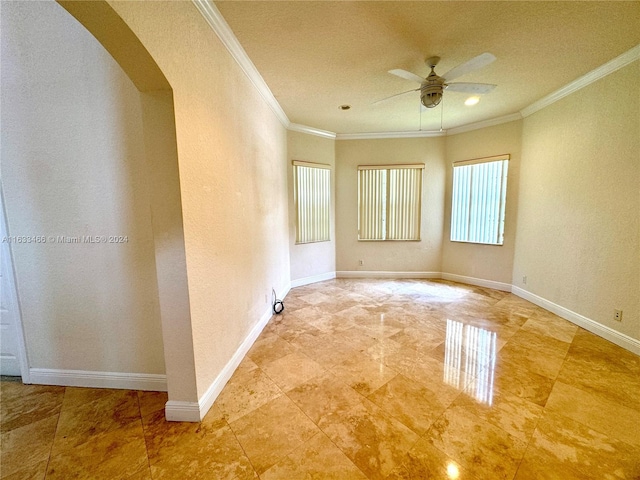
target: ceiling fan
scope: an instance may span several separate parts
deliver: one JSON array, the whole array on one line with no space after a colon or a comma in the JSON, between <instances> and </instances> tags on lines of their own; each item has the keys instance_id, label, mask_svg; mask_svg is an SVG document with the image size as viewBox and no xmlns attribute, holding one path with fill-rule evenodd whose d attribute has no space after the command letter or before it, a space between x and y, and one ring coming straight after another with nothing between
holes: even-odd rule
<instances>
[{"instance_id":1,"label":"ceiling fan","mask_svg":"<svg viewBox=\"0 0 640 480\"><path fill-rule=\"evenodd\" d=\"M483 53L450 70L442 76L438 76L434 70L441 58L436 56L428 58L425 62L432 70L427 77L423 78L416 74L402 69L395 69L387 72L402 78L420 83L420 87L387 97L373 103L378 103L411 92L420 91L420 98L423 105L428 108L434 108L441 102L444 90L467 93L478 94L488 94L497 86L492 84L459 82L455 83L449 83L450 81L476 70L484 67L496 60L495 56L489 53Z\"/></svg>"}]
</instances>

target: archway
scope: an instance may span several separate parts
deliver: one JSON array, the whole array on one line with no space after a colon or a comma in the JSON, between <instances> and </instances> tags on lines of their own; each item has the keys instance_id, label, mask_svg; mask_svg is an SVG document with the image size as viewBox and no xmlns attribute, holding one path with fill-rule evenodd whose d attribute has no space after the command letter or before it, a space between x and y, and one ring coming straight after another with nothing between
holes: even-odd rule
<instances>
[{"instance_id":1,"label":"archway","mask_svg":"<svg viewBox=\"0 0 640 480\"><path fill-rule=\"evenodd\" d=\"M185 253L175 127L175 119L171 86L155 61L133 32L105 0L91 1L57 0L60 4L84 26L103 46L119 64L141 93L146 154L150 164L160 168L151 168L152 197L151 202L155 253L163 337L166 374L169 402L173 404L172 412L179 411L182 404L191 405L198 402L195 374ZM188 420L197 421L199 413L187 412L184 416L168 415L168 420Z\"/></svg>"},{"instance_id":2,"label":"archway","mask_svg":"<svg viewBox=\"0 0 640 480\"><path fill-rule=\"evenodd\" d=\"M65 149L86 131L79 129L56 130L57 137L42 135L37 142L25 138L21 146L35 145L40 151L20 154L30 162L8 162L5 179L11 184L13 172L22 169L20 179L38 178L30 187L46 185L44 178L53 186L51 191L39 192L30 208L34 211L41 209L36 222L23 222L21 226L40 226L51 231L41 232L53 237L61 236L57 251L22 250L20 259L24 282L37 281L39 288L53 298L66 290L56 287L56 282L69 282L73 268L64 266L61 259L76 258L75 270L84 268L83 278L91 279L90 265L82 266L82 255L69 257L70 248L90 248L84 245L66 245L64 239L77 233L113 235L118 232L82 231L82 214L86 214L87 192L94 186L101 192L100 174L114 172L101 170L100 155L105 146L121 151L120 160L136 155L136 164L119 163L120 175L129 175L128 169L135 169L140 183L105 197L104 203L120 203L120 210L103 210L108 215L126 214L127 209L147 212L144 246L139 245L134 255L118 253L122 261L112 268L146 268L145 280L157 282L157 299L162 335L158 332L161 359L163 350L169 401L197 403L186 270L172 92L169 83L151 57L127 26L106 2L93 2L58 2L70 13L104 46L138 90L140 124L131 132L124 123L104 133L105 140L90 146L97 151L83 157L74 151L78 169L94 168L93 185L82 186L81 172L72 179L77 188L67 195L64 202L56 203L61 191L65 190L65 178L55 166L55 156L64 155ZM91 331L90 321L80 332L78 320L71 331L63 320L38 326L38 315L31 314L27 345L32 342L31 381L38 383L79 384L72 372L82 371L88 386L113 386L150 389L161 384L160 375L144 375L148 359L140 363L141 369L132 371L126 367L135 363L136 352L128 352L129 364L113 354L113 343L117 338L94 343L101 347L93 351L86 345L80 345L84 339L99 334ZM50 117L50 124L73 117L76 98L67 91L64 99L51 99L58 111ZM75 292L76 296L65 304L65 298L51 304L55 307L65 305L68 309L42 311L54 319L60 319L78 306L82 293ZM30 111L15 117L20 121L8 127L15 132L29 136L28 122L37 117L39 111ZM16 219L27 200L36 197L25 193L18 194L15 185L9 203ZM68 210L60 213L69 231L54 231L56 218L50 218L53 205L66 205ZM136 291L127 292L132 308L147 308L148 304L136 303ZM109 310L108 303L93 302L97 310ZM143 206L136 188L143 184L145 190ZM107 256L104 249L95 249L87 255ZM44 356L38 350L47 343L52 346ZM100 299L100 293L93 289L92 300ZM72 207L68 209L76 192L81 192ZM111 357L101 363L91 357ZM73 169L72 161L67 163L65 173ZM129 223L137 230L135 214ZM41 275L42 271L56 271L55 275ZM127 319L113 318L114 323L124 323ZM80 346L75 352L68 347L74 343ZM82 288L82 283L74 282L73 289ZM80 317L89 313L78 307ZM31 301L38 296L30 284L32 290ZM84 116L77 125L92 119ZM112 291L105 299L113 302ZM48 103L51 98L42 98L42 104ZM22 106L15 105L13 111L18 112ZM140 264L141 253L147 259ZM33 234L15 230L11 233ZM67 256L62 255L62 248L66 248ZM95 271L96 277L106 272Z\"/></svg>"}]
</instances>

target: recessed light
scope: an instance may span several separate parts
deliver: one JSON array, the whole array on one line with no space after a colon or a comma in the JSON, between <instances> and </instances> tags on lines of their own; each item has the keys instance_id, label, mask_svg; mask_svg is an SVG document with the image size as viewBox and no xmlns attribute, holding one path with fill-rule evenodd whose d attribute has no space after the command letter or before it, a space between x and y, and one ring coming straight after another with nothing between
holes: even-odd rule
<instances>
[{"instance_id":1,"label":"recessed light","mask_svg":"<svg viewBox=\"0 0 640 480\"><path fill-rule=\"evenodd\" d=\"M340 105L338 108L341 110L345 111L350 109L351 107L352 106L346 104L344 105Z\"/></svg>"},{"instance_id":2,"label":"recessed light","mask_svg":"<svg viewBox=\"0 0 640 480\"><path fill-rule=\"evenodd\" d=\"M479 102L480 98L481 97L475 96L471 96L473 97L469 97L464 103L468 106L472 106L475 105Z\"/></svg>"}]
</instances>

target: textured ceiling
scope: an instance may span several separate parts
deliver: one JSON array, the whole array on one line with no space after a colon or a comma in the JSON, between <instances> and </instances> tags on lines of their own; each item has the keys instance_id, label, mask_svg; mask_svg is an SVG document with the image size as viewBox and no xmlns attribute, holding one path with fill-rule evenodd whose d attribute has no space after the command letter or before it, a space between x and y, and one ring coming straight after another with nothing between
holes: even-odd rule
<instances>
[{"instance_id":1,"label":"textured ceiling","mask_svg":"<svg viewBox=\"0 0 640 480\"><path fill-rule=\"evenodd\" d=\"M217 1L216 5L286 113L291 122L339 133L352 133L439 130L442 115L444 130L515 113L632 48L640 43L640 2L474 1L459 2L357 1ZM419 91L373 105L374 101L420 86L387 73L389 69L402 68L424 77L430 72L423 60L436 54L441 60L435 71L440 74L484 52L497 56L496 62L455 81L490 83L499 85L492 93L482 96L480 103L472 107L463 105L469 94L445 92L442 108L420 109ZM352 105L350 111L341 111L338 107L343 104Z\"/></svg>"}]
</instances>

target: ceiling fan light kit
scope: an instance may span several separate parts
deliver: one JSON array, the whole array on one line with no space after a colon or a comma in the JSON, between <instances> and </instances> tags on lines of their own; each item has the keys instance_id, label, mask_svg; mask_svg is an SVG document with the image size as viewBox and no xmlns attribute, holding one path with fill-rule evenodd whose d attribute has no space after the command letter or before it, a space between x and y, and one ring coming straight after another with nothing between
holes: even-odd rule
<instances>
[{"instance_id":1,"label":"ceiling fan light kit","mask_svg":"<svg viewBox=\"0 0 640 480\"><path fill-rule=\"evenodd\" d=\"M440 104L443 94L443 85L427 85L421 88L421 96L420 94L421 103L427 108L433 108Z\"/></svg>"}]
</instances>

